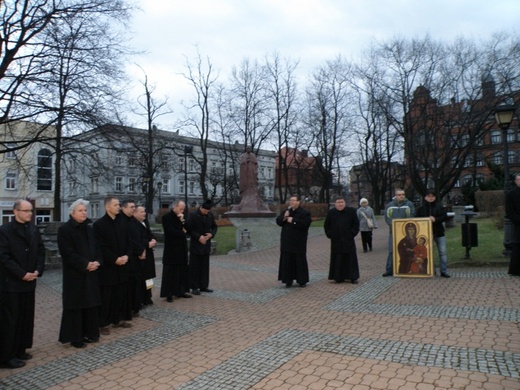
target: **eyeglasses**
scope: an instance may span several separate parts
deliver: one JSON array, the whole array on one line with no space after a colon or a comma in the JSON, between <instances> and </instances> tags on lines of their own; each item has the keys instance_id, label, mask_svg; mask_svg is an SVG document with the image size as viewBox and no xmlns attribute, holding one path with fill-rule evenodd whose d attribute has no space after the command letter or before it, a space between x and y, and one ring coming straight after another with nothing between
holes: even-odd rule
<instances>
[{"instance_id":1,"label":"eyeglasses","mask_svg":"<svg viewBox=\"0 0 520 390\"><path fill-rule=\"evenodd\" d=\"M31 209L26 210L18 209L17 210L17 211L29 213L33 213L33 210Z\"/></svg>"}]
</instances>

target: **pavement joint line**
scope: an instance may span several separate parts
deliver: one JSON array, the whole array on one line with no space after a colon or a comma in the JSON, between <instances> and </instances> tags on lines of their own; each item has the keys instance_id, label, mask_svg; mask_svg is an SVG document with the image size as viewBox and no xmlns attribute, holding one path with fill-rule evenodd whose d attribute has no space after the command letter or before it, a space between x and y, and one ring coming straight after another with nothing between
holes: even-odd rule
<instances>
[{"instance_id":1,"label":"pavement joint line","mask_svg":"<svg viewBox=\"0 0 520 390\"><path fill-rule=\"evenodd\" d=\"M409 316L443 318L489 320L520 322L520 310L511 308L472 306L474 307L460 306L425 305L383 304L373 303L389 289L397 283L405 283L405 279L376 277L361 285L357 288L343 295L325 307L327 309L332 311L358 313L365 313L395 316ZM481 276L487 278L493 277L498 278L506 278L509 276L504 272L497 271L495 272L486 272ZM474 277L476 273L466 272L461 273L461 277ZM451 274L455 277L459 277L456 272Z\"/></svg>"},{"instance_id":2,"label":"pavement joint line","mask_svg":"<svg viewBox=\"0 0 520 390\"><path fill-rule=\"evenodd\" d=\"M512 378L520 378L520 354L476 348L469 348L365 338L324 334L289 329L280 332L256 344L177 388L179 390L199 390L209 383L213 389L232 390L247 389L275 371L302 352L309 351L325 352L347 356L387 361L407 365L426 366L500 375Z\"/></svg>"},{"instance_id":3,"label":"pavement joint line","mask_svg":"<svg viewBox=\"0 0 520 390\"><path fill-rule=\"evenodd\" d=\"M54 360L50 362L7 377L0 380L0 389L10 389L25 390L46 389L108 365L170 342L175 339L213 323L217 319L206 316L180 312L171 308L150 307L142 311L142 317L161 324L157 327L140 332L107 344L97 345L93 344L88 348L72 355Z\"/></svg>"}]
</instances>

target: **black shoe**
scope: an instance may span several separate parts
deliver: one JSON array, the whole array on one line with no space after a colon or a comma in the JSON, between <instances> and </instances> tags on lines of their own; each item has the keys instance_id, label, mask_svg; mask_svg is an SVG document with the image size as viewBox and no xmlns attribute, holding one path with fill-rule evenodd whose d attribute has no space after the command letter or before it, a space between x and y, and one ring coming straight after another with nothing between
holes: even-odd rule
<instances>
[{"instance_id":1,"label":"black shoe","mask_svg":"<svg viewBox=\"0 0 520 390\"><path fill-rule=\"evenodd\" d=\"M199 290L202 292L212 293L214 290L208 288L204 288Z\"/></svg>"},{"instance_id":2,"label":"black shoe","mask_svg":"<svg viewBox=\"0 0 520 390\"><path fill-rule=\"evenodd\" d=\"M26 365L26 363L22 360L15 358L12 359L6 362L1 363L0 366L1 368L5 368L12 369L20 368Z\"/></svg>"},{"instance_id":3,"label":"black shoe","mask_svg":"<svg viewBox=\"0 0 520 390\"><path fill-rule=\"evenodd\" d=\"M173 297L168 297L167 296L166 301L170 303L173 302Z\"/></svg>"},{"instance_id":4,"label":"black shoe","mask_svg":"<svg viewBox=\"0 0 520 390\"><path fill-rule=\"evenodd\" d=\"M140 317L140 313L138 311L134 311L132 314L132 316L133 318Z\"/></svg>"},{"instance_id":5,"label":"black shoe","mask_svg":"<svg viewBox=\"0 0 520 390\"><path fill-rule=\"evenodd\" d=\"M99 341L99 338L94 338L84 337L83 342L86 343L95 343Z\"/></svg>"},{"instance_id":6,"label":"black shoe","mask_svg":"<svg viewBox=\"0 0 520 390\"><path fill-rule=\"evenodd\" d=\"M306 283L303 283L299 284L299 287L303 288L306 287Z\"/></svg>"},{"instance_id":7,"label":"black shoe","mask_svg":"<svg viewBox=\"0 0 520 390\"><path fill-rule=\"evenodd\" d=\"M286 283L286 287L288 288L292 287L292 283Z\"/></svg>"},{"instance_id":8,"label":"black shoe","mask_svg":"<svg viewBox=\"0 0 520 390\"><path fill-rule=\"evenodd\" d=\"M176 295L176 297L181 298L192 298L192 295L188 294L189 293L185 293L181 295Z\"/></svg>"},{"instance_id":9,"label":"black shoe","mask_svg":"<svg viewBox=\"0 0 520 390\"><path fill-rule=\"evenodd\" d=\"M200 290L198 289L192 289L192 294L195 295L201 295Z\"/></svg>"},{"instance_id":10,"label":"black shoe","mask_svg":"<svg viewBox=\"0 0 520 390\"><path fill-rule=\"evenodd\" d=\"M384 277L393 276L393 273L389 272L386 272L381 275Z\"/></svg>"},{"instance_id":11,"label":"black shoe","mask_svg":"<svg viewBox=\"0 0 520 390\"><path fill-rule=\"evenodd\" d=\"M86 343L85 343L81 341L77 342L71 342L71 345L74 347L79 349L82 348L86 347Z\"/></svg>"},{"instance_id":12,"label":"black shoe","mask_svg":"<svg viewBox=\"0 0 520 390\"><path fill-rule=\"evenodd\" d=\"M31 354L24 352L24 353L17 355L16 358L20 360L28 360L32 359L33 356Z\"/></svg>"},{"instance_id":13,"label":"black shoe","mask_svg":"<svg viewBox=\"0 0 520 390\"><path fill-rule=\"evenodd\" d=\"M363 250L363 253L367 253L367 250Z\"/></svg>"},{"instance_id":14,"label":"black shoe","mask_svg":"<svg viewBox=\"0 0 520 390\"><path fill-rule=\"evenodd\" d=\"M354 284L358 284L359 283L357 279L355 280L351 280L351 283Z\"/></svg>"},{"instance_id":15,"label":"black shoe","mask_svg":"<svg viewBox=\"0 0 520 390\"><path fill-rule=\"evenodd\" d=\"M447 273L441 273L441 277L448 278L452 277Z\"/></svg>"}]
</instances>

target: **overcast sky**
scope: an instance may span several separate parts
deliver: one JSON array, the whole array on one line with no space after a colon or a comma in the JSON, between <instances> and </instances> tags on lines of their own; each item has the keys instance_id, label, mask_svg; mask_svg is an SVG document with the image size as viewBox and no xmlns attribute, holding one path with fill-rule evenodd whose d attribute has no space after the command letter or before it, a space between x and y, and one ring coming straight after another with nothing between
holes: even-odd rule
<instances>
[{"instance_id":1,"label":"overcast sky","mask_svg":"<svg viewBox=\"0 0 520 390\"><path fill-rule=\"evenodd\" d=\"M424 37L428 32L433 39L453 40L460 35L477 40L486 39L494 32L502 30L519 32L520 0L226 0L142 0L132 23L134 34L131 44L136 50L144 50L148 54L135 58L135 63L144 69L151 83L156 86L155 97L160 98L167 96L176 114L158 119L159 128L173 129L173 122L180 114L180 99L188 99L192 93L186 82L179 74L185 71L186 57L194 63L198 50L203 57L209 57L215 69L220 71L220 81L226 81L233 66L239 66L244 58L262 60L267 54L278 52L280 57L298 60L302 80L315 68L340 54L348 59L355 59L366 49L374 39L385 40L395 37ZM142 91L137 88L139 80L144 80L143 71L130 64L129 71L136 81L136 95ZM136 125L144 126L143 121Z\"/></svg>"}]
</instances>

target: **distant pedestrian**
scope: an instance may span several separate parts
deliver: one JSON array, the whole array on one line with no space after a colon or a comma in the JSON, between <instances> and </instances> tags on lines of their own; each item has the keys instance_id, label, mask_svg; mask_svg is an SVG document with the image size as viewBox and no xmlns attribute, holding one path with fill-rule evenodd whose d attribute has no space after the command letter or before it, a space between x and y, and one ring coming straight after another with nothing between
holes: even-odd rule
<instances>
[{"instance_id":1,"label":"distant pedestrian","mask_svg":"<svg viewBox=\"0 0 520 390\"><path fill-rule=\"evenodd\" d=\"M60 343L69 343L76 348L83 348L88 343L97 342L100 336L99 329L99 307L101 303L99 271L102 261L101 249L95 239L93 230L87 217L87 207L89 202L79 198L69 206L70 219L58 229L57 241L63 269L63 290L62 294L63 310L59 338Z\"/></svg>"},{"instance_id":2,"label":"distant pedestrian","mask_svg":"<svg viewBox=\"0 0 520 390\"><path fill-rule=\"evenodd\" d=\"M373 250L372 242L373 230L378 227L377 224L373 209L369 206L368 201L365 197L360 200L360 206L357 211L357 215L360 223L360 228L363 251L365 253Z\"/></svg>"},{"instance_id":3,"label":"distant pedestrian","mask_svg":"<svg viewBox=\"0 0 520 390\"><path fill-rule=\"evenodd\" d=\"M439 255L440 265L440 276L446 278L450 278L447 269L448 258L444 224L447 218L447 212L444 206L440 203L436 202L436 195L434 189L428 189L425 195L423 205L418 208L415 217L428 217L432 222L433 234Z\"/></svg>"},{"instance_id":4,"label":"distant pedestrian","mask_svg":"<svg viewBox=\"0 0 520 390\"><path fill-rule=\"evenodd\" d=\"M28 200L16 200L13 206L14 219L0 227L0 274L2 278L2 290L0 294L0 367L13 369L25 366L25 361L33 357L25 350L32 348L34 324L36 279L43 275L45 263L45 248L38 229L32 222L33 206Z\"/></svg>"},{"instance_id":5,"label":"distant pedestrian","mask_svg":"<svg viewBox=\"0 0 520 390\"><path fill-rule=\"evenodd\" d=\"M349 280L356 285L360 276L355 242L354 238L358 234L360 223L357 214L356 209L347 206L344 197L338 197L335 201L335 207L328 211L324 224L324 229L327 237L331 240L329 276L328 280L334 280L338 283Z\"/></svg>"},{"instance_id":6,"label":"distant pedestrian","mask_svg":"<svg viewBox=\"0 0 520 390\"><path fill-rule=\"evenodd\" d=\"M515 174L515 185L517 186L506 194L505 205L505 209L506 217L512 222L512 232L511 236L512 250L510 260L508 274L516 276L520 276L520 173Z\"/></svg>"},{"instance_id":7,"label":"distant pedestrian","mask_svg":"<svg viewBox=\"0 0 520 390\"><path fill-rule=\"evenodd\" d=\"M382 276L385 277L393 275L393 246L392 219L413 218L415 213L415 208L412 202L406 199L404 190L398 188L394 190L395 198L388 204L385 210L385 221L389 226L388 249L388 254L386 264L386 269Z\"/></svg>"},{"instance_id":8,"label":"distant pedestrian","mask_svg":"<svg viewBox=\"0 0 520 390\"><path fill-rule=\"evenodd\" d=\"M291 195L289 202L289 206L287 210L282 212L276 219L276 223L282 227L281 235L280 256L278 279L288 287L292 286L294 279L298 283L300 287L305 287L309 280L309 274L306 254L307 250L307 243L308 231L312 221L311 214L300 206L301 202L301 198L296 195Z\"/></svg>"}]
</instances>

